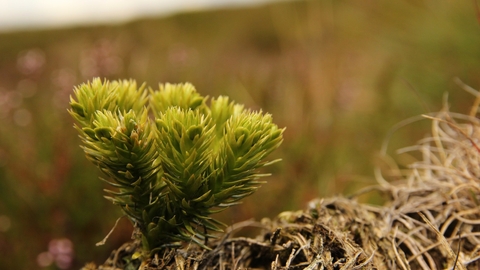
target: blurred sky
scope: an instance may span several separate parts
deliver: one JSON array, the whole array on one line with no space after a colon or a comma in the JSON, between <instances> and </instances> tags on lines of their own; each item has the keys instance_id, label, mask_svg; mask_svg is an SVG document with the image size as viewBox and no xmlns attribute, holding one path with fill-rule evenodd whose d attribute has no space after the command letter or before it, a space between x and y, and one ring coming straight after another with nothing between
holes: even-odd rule
<instances>
[{"instance_id":1,"label":"blurred sky","mask_svg":"<svg viewBox=\"0 0 480 270\"><path fill-rule=\"evenodd\" d=\"M223 7L232 7L242 5L253 5L275 0L0 0L0 32L11 31L22 29L33 29L71 26L74 25L85 25L103 23L113 23L131 20L139 17L150 16L166 15L183 11L194 10L198 10Z\"/></svg>"}]
</instances>

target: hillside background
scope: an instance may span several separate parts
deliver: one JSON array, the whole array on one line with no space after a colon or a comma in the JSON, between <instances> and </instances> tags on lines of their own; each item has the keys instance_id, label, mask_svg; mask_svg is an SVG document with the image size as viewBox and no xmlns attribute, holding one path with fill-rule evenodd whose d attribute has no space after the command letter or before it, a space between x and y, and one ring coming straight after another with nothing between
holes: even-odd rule
<instances>
[{"instance_id":1,"label":"hillside background","mask_svg":"<svg viewBox=\"0 0 480 270\"><path fill-rule=\"evenodd\" d=\"M275 217L280 211L302 209L312 198L352 193L362 187L374 184L373 167L382 165L377 154L390 128L406 118L441 109L446 92L451 110L468 114L474 98L454 83L455 76L474 88L480 88L480 26L476 1L405 1L301 1L276 3L253 8L229 9L183 14L157 19L146 19L120 25L0 34L0 269L77 269L88 261L103 262L112 250L130 239L131 225L123 218L105 246L94 247L109 231L121 214L119 210L104 199L98 170L85 159L71 118L66 111L73 86L97 77L112 79L130 78L155 86L160 82L192 82L201 94L210 96L227 95L247 107L271 113L279 126L286 127L284 144L272 156L284 160L269 168L273 174L262 188L242 204L219 215L227 225L250 218ZM428 121L421 121L403 128L392 137L390 150L414 143L428 131ZM363 201L379 202L380 198L368 195Z\"/></svg>"}]
</instances>

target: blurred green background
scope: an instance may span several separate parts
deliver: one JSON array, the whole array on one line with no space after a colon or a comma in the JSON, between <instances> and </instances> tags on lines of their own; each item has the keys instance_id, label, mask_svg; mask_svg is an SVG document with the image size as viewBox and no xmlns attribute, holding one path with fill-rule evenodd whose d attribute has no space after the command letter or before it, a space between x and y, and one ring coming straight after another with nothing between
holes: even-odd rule
<instances>
[{"instance_id":1,"label":"blurred green background","mask_svg":"<svg viewBox=\"0 0 480 270\"><path fill-rule=\"evenodd\" d=\"M362 187L374 184L373 167L379 164L376 157L382 142L391 127L405 118L441 109L443 93L448 93L451 110L468 113L474 98L453 83L456 76L474 88L480 87L480 28L475 1L332 1L281 2L252 8L230 9L180 14L164 18L140 20L121 25L10 33L0 35L0 269L77 269L88 261L103 262L112 250L130 238L131 224L124 218L104 246L94 246L108 233L121 212L104 198L98 170L85 159L72 120L66 111L73 86L98 76L110 79L132 78L155 87L160 82L192 82L201 94L210 96L227 95L248 107L272 113L278 126L287 127L284 144L272 156L284 160L268 169L274 174L258 192L233 209L227 210L218 217L228 224L251 218L273 217L281 211L301 209L313 198L352 193ZM428 120L402 128L392 139L390 149L414 143L429 131Z\"/></svg>"}]
</instances>

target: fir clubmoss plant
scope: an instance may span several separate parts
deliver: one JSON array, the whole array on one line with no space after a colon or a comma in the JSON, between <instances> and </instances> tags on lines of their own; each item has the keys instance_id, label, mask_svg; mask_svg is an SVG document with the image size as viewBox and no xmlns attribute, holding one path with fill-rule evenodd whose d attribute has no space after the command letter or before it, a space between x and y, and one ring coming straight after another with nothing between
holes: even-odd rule
<instances>
[{"instance_id":1,"label":"fir clubmoss plant","mask_svg":"<svg viewBox=\"0 0 480 270\"><path fill-rule=\"evenodd\" d=\"M193 241L203 246L211 231L221 231L223 224L209 216L237 203L252 193L263 183L258 179L267 175L258 173L258 168L271 164L264 159L282 143L282 130L273 123L271 115L248 110L224 97L213 99L207 105L207 98L201 96L191 84L160 85L158 90L148 89L142 84L139 88L134 80L103 81L96 79L75 88L74 95L71 99L69 112L76 121L75 127L79 132L87 158L106 175L102 179L112 186L105 197L121 208L134 224L146 255L164 247L177 245L183 241Z\"/></svg>"}]
</instances>

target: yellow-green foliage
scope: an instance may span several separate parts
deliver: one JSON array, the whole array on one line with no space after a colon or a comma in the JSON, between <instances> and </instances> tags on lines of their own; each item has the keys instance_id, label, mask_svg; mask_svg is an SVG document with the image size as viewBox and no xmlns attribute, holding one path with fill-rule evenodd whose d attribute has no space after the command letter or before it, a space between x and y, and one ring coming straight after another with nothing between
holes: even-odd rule
<instances>
[{"instance_id":1,"label":"yellow-green foliage","mask_svg":"<svg viewBox=\"0 0 480 270\"><path fill-rule=\"evenodd\" d=\"M247 110L243 106L229 101L227 97L219 97L207 105L207 99L198 94L192 84L160 85L159 90L146 89L144 85L138 88L135 81L102 81L97 78L76 88L70 102L70 113L77 122L75 126L79 132L87 158L102 170L106 176L105 180L113 186L116 190L106 190L108 199L121 207L141 233L144 250L150 251L183 241L194 241L202 246L208 231L220 231L224 225L208 215L237 203L241 199L253 193L262 182L258 180L266 174L258 174L258 168L272 163L264 161L266 157L282 143L282 130L273 123L271 115Z\"/></svg>"}]
</instances>

